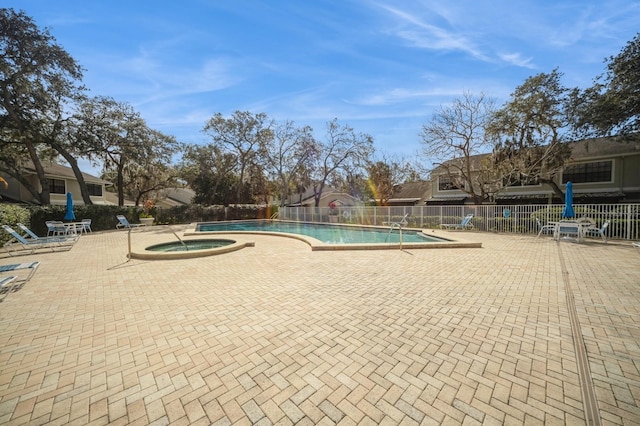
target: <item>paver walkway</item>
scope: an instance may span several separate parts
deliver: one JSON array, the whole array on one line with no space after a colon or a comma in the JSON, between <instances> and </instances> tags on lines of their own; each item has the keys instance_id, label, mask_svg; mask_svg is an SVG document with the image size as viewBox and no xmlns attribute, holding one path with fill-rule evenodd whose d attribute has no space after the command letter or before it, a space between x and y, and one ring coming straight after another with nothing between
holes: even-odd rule
<instances>
[{"instance_id":1,"label":"paver walkway","mask_svg":"<svg viewBox=\"0 0 640 426\"><path fill-rule=\"evenodd\" d=\"M252 235L255 245L232 253L200 259L126 262L127 232L108 232L84 235L71 251L0 259L0 264L37 260L43 262L30 283L0 303L0 424L497 424L640 424L640 254L629 244L575 243L526 236L465 233L465 239L483 242L483 249L312 252L305 243L285 238ZM150 231L131 234L136 243L172 236L156 226Z\"/></svg>"}]
</instances>

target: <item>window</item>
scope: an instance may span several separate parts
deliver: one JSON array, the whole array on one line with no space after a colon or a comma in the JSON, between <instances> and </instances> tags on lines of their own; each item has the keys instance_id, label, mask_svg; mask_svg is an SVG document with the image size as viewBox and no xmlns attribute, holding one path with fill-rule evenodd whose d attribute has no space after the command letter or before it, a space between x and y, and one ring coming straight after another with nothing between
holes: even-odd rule
<instances>
[{"instance_id":1,"label":"window","mask_svg":"<svg viewBox=\"0 0 640 426\"><path fill-rule=\"evenodd\" d=\"M50 193L55 194L65 194L66 192L65 182L64 180L56 179L49 178L48 180L50 191Z\"/></svg>"},{"instance_id":2,"label":"window","mask_svg":"<svg viewBox=\"0 0 640 426\"><path fill-rule=\"evenodd\" d=\"M446 175L440 175L438 178L438 187L440 191L452 190L456 190L459 189L459 185L456 184L450 176Z\"/></svg>"},{"instance_id":3,"label":"window","mask_svg":"<svg viewBox=\"0 0 640 426\"><path fill-rule=\"evenodd\" d=\"M102 185L92 184L87 184L88 191L90 196L102 196Z\"/></svg>"},{"instance_id":4,"label":"window","mask_svg":"<svg viewBox=\"0 0 640 426\"><path fill-rule=\"evenodd\" d=\"M613 162L609 160L610 161L603 161L577 164L566 167L562 175L562 182L566 184L569 180L573 183L605 182L612 182L612 172Z\"/></svg>"},{"instance_id":5,"label":"window","mask_svg":"<svg viewBox=\"0 0 640 426\"><path fill-rule=\"evenodd\" d=\"M538 176L528 176L520 173L514 176L506 177L503 180L503 186L506 187L531 186L535 186L540 185L538 178Z\"/></svg>"}]
</instances>

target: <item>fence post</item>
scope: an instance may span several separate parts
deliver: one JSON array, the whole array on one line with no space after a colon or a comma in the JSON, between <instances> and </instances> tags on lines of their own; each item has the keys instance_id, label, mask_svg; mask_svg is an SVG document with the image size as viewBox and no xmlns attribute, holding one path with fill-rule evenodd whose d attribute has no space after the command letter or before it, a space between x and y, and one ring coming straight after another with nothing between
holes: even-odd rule
<instances>
[{"instance_id":1,"label":"fence post","mask_svg":"<svg viewBox=\"0 0 640 426\"><path fill-rule=\"evenodd\" d=\"M631 237L632 217L632 213L631 204L627 205L627 211L626 218L627 216L626 224L625 229L626 227L626 234L625 238L630 241Z\"/></svg>"}]
</instances>

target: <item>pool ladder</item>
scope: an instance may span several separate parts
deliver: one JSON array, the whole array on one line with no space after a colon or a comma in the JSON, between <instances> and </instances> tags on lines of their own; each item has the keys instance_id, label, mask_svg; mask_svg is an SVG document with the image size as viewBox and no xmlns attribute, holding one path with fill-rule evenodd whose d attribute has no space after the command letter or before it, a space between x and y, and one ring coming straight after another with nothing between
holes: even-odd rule
<instances>
[{"instance_id":1,"label":"pool ladder","mask_svg":"<svg viewBox=\"0 0 640 426\"><path fill-rule=\"evenodd\" d=\"M170 227L170 229L171 231L182 245L184 247L185 251L189 251L189 249L185 242L180 238L173 228Z\"/></svg>"},{"instance_id":2,"label":"pool ladder","mask_svg":"<svg viewBox=\"0 0 640 426\"><path fill-rule=\"evenodd\" d=\"M397 222L395 222L390 224L390 228L389 233L388 233L386 238L385 239L385 244L388 240L389 235L393 232L393 231L396 226L399 230L400 251L401 249L402 251L402 224Z\"/></svg>"},{"instance_id":3,"label":"pool ladder","mask_svg":"<svg viewBox=\"0 0 640 426\"><path fill-rule=\"evenodd\" d=\"M399 230L400 242L400 250L402 250L402 227L408 224L407 217L408 219L409 213L406 213L402 219L398 222L390 222L390 229L385 240L385 244L388 240L389 235L393 232L394 228L398 228Z\"/></svg>"}]
</instances>

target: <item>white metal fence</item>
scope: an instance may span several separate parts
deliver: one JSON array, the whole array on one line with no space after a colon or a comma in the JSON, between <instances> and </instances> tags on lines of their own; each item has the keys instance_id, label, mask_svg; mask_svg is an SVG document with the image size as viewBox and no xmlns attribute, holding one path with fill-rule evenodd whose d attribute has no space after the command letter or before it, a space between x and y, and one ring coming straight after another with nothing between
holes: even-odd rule
<instances>
[{"instance_id":1,"label":"white metal fence","mask_svg":"<svg viewBox=\"0 0 640 426\"><path fill-rule=\"evenodd\" d=\"M474 228L479 231L527 234L537 233L541 224L560 220L564 205L545 205L471 205L437 206L357 207L341 207L336 209L307 207L286 207L280 208L278 219L311 222L331 222L380 226L384 223L399 221L408 213L408 227L421 228L437 228L441 224L460 223L463 217L472 213ZM584 217L592 218L600 228L606 220L610 222L606 234L608 238L631 240L640 240L640 204L577 204L573 206L577 218Z\"/></svg>"}]
</instances>

